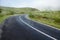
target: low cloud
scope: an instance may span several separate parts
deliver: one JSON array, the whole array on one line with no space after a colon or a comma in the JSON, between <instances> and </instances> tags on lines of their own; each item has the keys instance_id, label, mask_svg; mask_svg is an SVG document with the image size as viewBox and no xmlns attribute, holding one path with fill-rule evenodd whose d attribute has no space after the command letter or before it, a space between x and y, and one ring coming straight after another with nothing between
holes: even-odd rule
<instances>
[{"instance_id":1,"label":"low cloud","mask_svg":"<svg viewBox=\"0 0 60 40\"><path fill-rule=\"evenodd\" d=\"M53 10L58 9L60 9L60 0L1 0L1 5L7 6L18 7L31 7L41 9L55 9Z\"/></svg>"}]
</instances>

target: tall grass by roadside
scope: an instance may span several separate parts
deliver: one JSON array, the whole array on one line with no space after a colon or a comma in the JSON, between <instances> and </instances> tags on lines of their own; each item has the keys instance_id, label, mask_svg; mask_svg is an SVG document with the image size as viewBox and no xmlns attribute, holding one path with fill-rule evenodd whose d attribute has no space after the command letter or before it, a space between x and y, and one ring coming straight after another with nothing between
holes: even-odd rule
<instances>
[{"instance_id":1,"label":"tall grass by roadside","mask_svg":"<svg viewBox=\"0 0 60 40\"><path fill-rule=\"evenodd\" d=\"M9 15L5 15L5 16L0 17L0 23L3 23L5 19L9 17Z\"/></svg>"},{"instance_id":2,"label":"tall grass by roadside","mask_svg":"<svg viewBox=\"0 0 60 40\"><path fill-rule=\"evenodd\" d=\"M47 24L48 24L57 28L60 28L60 11L52 11L48 12L44 11L43 12L35 13L30 13L29 16L30 18L36 21L41 22Z\"/></svg>"}]
</instances>

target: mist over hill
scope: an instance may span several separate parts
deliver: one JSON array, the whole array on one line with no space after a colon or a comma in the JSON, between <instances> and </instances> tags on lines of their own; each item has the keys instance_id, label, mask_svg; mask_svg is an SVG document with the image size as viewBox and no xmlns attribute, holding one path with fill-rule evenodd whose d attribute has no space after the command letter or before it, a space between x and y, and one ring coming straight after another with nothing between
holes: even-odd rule
<instances>
[{"instance_id":1,"label":"mist over hill","mask_svg":"<svg viewBox=\"0 0 60 40\"><path fill-rule=\"evenodd\" d=\"M0 6L0 9L3 9L1 10L5 12L12 11L16 13L18 13L22 12L26 13L34 11L40 11L38 9L34 8L26 7L22 8L18 8L10 7L6 7Z\"/></svg>"}]
</instances>

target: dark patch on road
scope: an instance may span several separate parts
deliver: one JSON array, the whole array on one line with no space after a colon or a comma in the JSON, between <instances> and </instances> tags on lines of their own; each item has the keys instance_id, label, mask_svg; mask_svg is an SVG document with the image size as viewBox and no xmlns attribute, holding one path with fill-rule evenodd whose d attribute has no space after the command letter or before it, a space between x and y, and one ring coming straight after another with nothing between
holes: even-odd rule
<instances>
[{"instance_id":1,"label":"dark patch on road","mask_svg":"<svg viewBox=\"0 0 60 40\"><path fill-rule=\"evenodd\" d=\"M0 24L0 38L1 40L2 29L2 24Z\"/></svg>"},{"instance_id":2,"label":"dark patch on road","mask_svg":"<svg viewBox=\"0 0 60 40\"><path fill-rule=\"evenodd\" d=\"M16 20L19 18L16 16L17 17L13 16L15 17L11 17L5 20L2 30L3 32L2 33L1 40L51 40L53 39L49 38L42 34L37 32L26 25L19 20L20 21Z\"/></svg>"}]
</instances>

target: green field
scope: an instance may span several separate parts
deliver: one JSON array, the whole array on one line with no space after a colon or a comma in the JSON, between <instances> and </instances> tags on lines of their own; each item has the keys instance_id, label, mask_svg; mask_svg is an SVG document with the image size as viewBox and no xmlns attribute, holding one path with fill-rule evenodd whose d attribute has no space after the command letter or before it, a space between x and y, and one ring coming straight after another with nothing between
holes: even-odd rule
<instances>
[{"instance_id":1,"label":"green field","mask_svg":"<svg viewBox=\"0 0 60 40\"><path fill-rule=\"evenodd\" d=\"M37 11L37 9L33 8L26 7L24 8L19 8L7 7L0 6L0 23L2 23L5 19L11 15L22 14L29 14L30 12Z\"/></svg>"},{"instance_id":2,"label":"green field","mask_svg":"<svg viewBox=\"0 0 60 40\"><path fill-rule=\"evenodd\" d=\"M23 8L18 8L6 7L0 6L0 23L2 23L5 19L11 15L20 14L29 14L29 17L33 20L38 21L36 22L47 24L60 29L60 10L54 10L56 11L49 10L51 11L45 10L46 11L41 11L35 8L31 8L27 7Z\"/></svg>"},{"instance_id":3,"label":"green field","mask_svg":"<svg viewBox=\"0 0 60 40\"><path fill-rule=\"evenodd\" d=\"M31 19L37 21L37 22L47 24L60 29L60 11L42 11L40 12L36 12L33 14L34 13L30 13L30 15L29 15Z\"/></svg>"}]
</instances>

